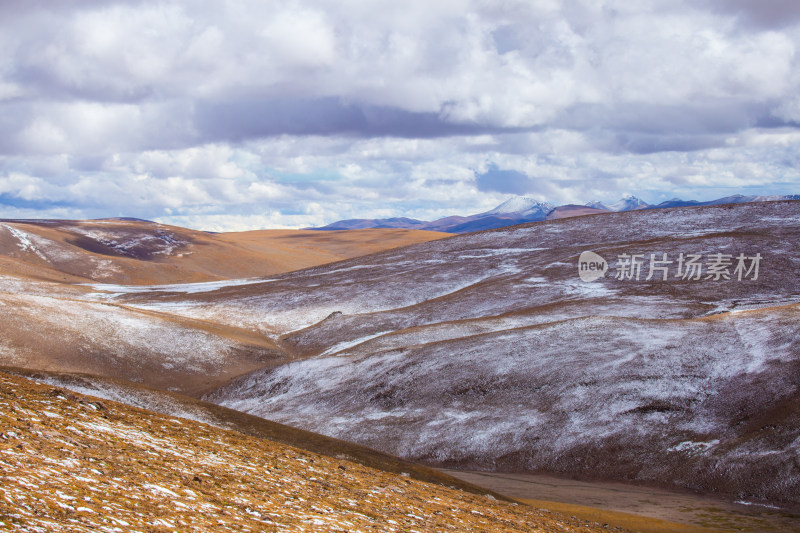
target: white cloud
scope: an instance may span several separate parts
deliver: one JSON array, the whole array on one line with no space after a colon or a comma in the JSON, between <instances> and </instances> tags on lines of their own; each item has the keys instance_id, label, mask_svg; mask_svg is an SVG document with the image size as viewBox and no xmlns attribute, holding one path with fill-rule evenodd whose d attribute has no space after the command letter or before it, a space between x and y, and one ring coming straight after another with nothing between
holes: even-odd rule
<instances>
[{"instance_id":1,"label":"white cloud","mask_svg":"<svg viewBox=\"0 0 800 533\"><path fill-rule=\"evenodd\" d=\"M797 125L800 119L799 13L787 4L755 8L749 2L724 2L520 1L489 3L473 0L386 2L304 0L266 3L249 0L201 4L177 0L169 2L77 2L52 4L6 1L0 10L0 157L0 217L26 208L51 213L53 202L87 216L172 217L198 227L207 224L240 228L257 224L296 226L328 223L338 218L404 215L425 218L486 210L504 199L501 193L480 191L474 177L492 164L527 175L531 193L558 202L580 202L599 197L607 200L627 190L655 198L684 194L697 197L735 188L761 188L766 192L798 192Z\"/></svg>"},{"instance_id":2,"label":"white cloud","mask_svg":"<svg viewBox=\"0 0 800 533\"><path fill-rule=\"evenodd\" d=\"M45 182L43 179L19 173L12 173L7 176L0 176L0 194L12 194L23 200L32 200L42 198L43 194L43 186Z\"/></svg>"}]
</instances>

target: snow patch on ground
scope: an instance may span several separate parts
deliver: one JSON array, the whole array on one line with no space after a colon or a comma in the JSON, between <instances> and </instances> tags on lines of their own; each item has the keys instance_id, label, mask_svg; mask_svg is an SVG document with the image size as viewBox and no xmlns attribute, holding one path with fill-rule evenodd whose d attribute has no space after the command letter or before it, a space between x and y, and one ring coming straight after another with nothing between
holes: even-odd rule
<instances>
[{"instance_id":1,"label":"snow patch on ground","mask_svg":"<svg viewBox=\"0 0 800 533\"><path fill-rule=\"evenodd\" d=\"M705 442L684 441L667 449L669 450L667 451L694 453L702 453L719 444L719 439L715 439L711 441Z\"/></svg>"},{"instance_id":2,"label":"snow patch on ground","mask_svg":"<svg viewBox=\"0 0 800 533\"><path fill-rule=\"evenodd\" d=\"M393 332L390 330L388 331L384 331L362 337L349 341L339 343L326 350L321 354L322 356L334 354L358 345L375 338Z\"/></svg>"},{"instance_id":3,"label":"snow patch on ground","mask_svg":"<svg viewBox=\"0 0 800 533\"><path fill-rule=\"evenodd\" d=\"M243 278L217 281L176 284L152 285L140 285L134 286L130 285L108 284L82 284L102 292L96 293L92 293L92 296L96 296L104 298L115 298L122 295L127 294L160 293L172 293L195 294L215 291L227 287L239 286L270 282L275 280L271 279L255 278Z\"/></svg>"},{"instance_id":4,"label":"snow patch on ground","mask_svg":"<svg viewBox=\"0 0 800 533\"><path fill-rule=\"evenodd\" d=\"M20 230L9 225L3 224L2 226L11 233L11 235L17 239L19 248L24 252L32 252L42 259L47 260L44 254L36 247L27 233Z\"/></svg>"},{"instance_id":5,"label":"snow patch on ground","mask_svg":"<svg viewBox=\"0 0 800 533\"><path fill-rule=\"evenodd\" d=\"M172 255L176 249L184 246L189 243L182 240L172 233L161 229L157 230L153 233L141 233L137 234L129 232L117 231L111 229L104 231L96 229L86 229L79 226L75 226L70 229L76 233L92 239L124 255L131 256L135 255L134 251L138 247L152 248L151 253L155 255Z\"/></svg>"},{"instance_id":6,"label":"snow patch on ground","mask_svg":"<svg viewBox=\"0 0 800 533\"><path fill-rule=\"evenodd\" d=\"M545 248L493 248L491 249L479 249L471 250L470 253L465 254L461 254L457 257L460 259L479 259L491 257L504 256L519 254L530 253L547 249Z\"/></svg>"}]
</instances>

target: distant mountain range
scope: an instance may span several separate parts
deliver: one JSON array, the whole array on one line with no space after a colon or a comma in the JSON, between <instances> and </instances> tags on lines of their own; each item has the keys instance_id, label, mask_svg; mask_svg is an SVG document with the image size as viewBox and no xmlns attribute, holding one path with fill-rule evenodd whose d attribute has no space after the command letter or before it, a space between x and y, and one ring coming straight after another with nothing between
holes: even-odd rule
<instances>
[{"instance_id":1,"label":"distant mountain range","mask_svg":"<svg viewBox=\"0 0 800 533\"><path fill-rule=\"evenodd\" d=\"M490 211L468 216L450 216L433 221L426 221L402 217L383 219L351 219L338 221L328 225L309 229L326 231L377 228L397 228L435 231L451 233L466 233L538 221L602 213L690 206L700 206L786 200L800 200L800 195L783 195L755 196L735 195L704 202L675 198L655 205L651 205L632 195L626 195L618 201L609 205L596 200L583 205L570 204L558 206L547 202L540 202L530 197L516 196L509 199Z\"/></svg>"}]
</instances>

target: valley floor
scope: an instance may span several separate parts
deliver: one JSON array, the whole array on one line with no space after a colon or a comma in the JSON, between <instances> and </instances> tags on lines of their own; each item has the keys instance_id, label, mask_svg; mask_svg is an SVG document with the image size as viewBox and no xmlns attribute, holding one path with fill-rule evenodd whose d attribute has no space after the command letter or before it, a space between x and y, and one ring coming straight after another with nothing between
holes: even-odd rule
<instances>
[{"instance_id":1,"label":"valley floor","mask_svg":"<svg viewBox=\"0 0 800 533\"><path fill-rule=\"evenodd\" d=\"M699 533L715 531L726 532L740 531L751 532L800 532L800 512L796 509L781 509L751 502L733 503L715 498L645 486L621 483L579 481L544 475L461 471L442 469L444 473L537 507L565 513L589 520L608 523L644 533Z\"/></svg>"}]
</instances>

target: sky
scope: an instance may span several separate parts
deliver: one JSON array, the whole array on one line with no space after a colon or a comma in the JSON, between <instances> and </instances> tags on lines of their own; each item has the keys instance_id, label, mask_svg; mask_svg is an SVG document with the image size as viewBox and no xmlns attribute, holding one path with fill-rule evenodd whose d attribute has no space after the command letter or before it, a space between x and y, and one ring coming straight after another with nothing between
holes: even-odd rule
<instances>
[{"instance_id":1,"label":"sky","mask_svg":"<svg viewBox=\"0 0 800 533\"><path fill-rule=\"evenodd\" d=\"M652 204L671 198L706 200L734 194L800 194L800 3L795 0L534 1L396 0L281 1L1 0L0 11L0 218L94 218L126 216L212 231L318 226L342 219L404 216L428 220L454 214L468 215L489 210L514 194L561 204L612 201L631 193Z\"/></svg>"}]
</instances>

